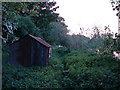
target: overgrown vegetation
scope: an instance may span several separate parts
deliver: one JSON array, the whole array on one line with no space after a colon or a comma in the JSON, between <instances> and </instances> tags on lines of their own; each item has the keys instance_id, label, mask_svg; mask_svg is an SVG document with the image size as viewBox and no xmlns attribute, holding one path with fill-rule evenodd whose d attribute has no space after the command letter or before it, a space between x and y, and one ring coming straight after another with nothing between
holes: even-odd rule
<instances>
[{"instance_id":1,"label":"overgrown vegetation","mask_svg":"<svg viewBox=\"0 0 120 90\"><path fill-rule=\"evenodd\" d=\"M5 2L2 4L3 14L2 28L3 36L2 34L3 45L2 60L3 58L2 82L3 88L39 88L108 88L106 89L113 88L120 88L120 60L114 57L113 56L113 51L118 51L120 50L120 46L119 35L115 34L116 38L113 38L113 34L111 32L109 28L109 26L105 26L105 33L100 34L101 30L97 27L93 27L93 34L91 38L85 36L80 33L76 35L68 35L69 31L67 28L67 26L64 21L65 21L59 14L55 12L55 11L60 7L56 6L56 2L32 2L28 3L24 2ZM13 42L27 34L31 34L35 36L37 36L43 39L52 45L52 57L50 61L48 66L42 67L42 68L38 66L28 67L16 66L9 64L8 60L9 58L9 47L8 45ZM86 30L80 29L82 33Z\"/></svg>"},{"instance_id":2,"label":"overgrown vegetation","mask_svg":"<svg viewBox=\"0 0 120 90\"><path fill-rule=\"evenodd\" d=\"M17 88L71 88L69 87L76 88L119 88L120 80L120 67L119 69L120 63L120 59L118 62L116 59L109 55L98 55L94 53L88 53L83 51L71 50L64 47L54 47L53 50L53 55L50 61L48 66L41 68L39 66L29 67L15 66L11 65L8 63L4 63L3 66L3 75L2 79L3 79L2 85L3 83L3 88L8 88L12 87ZM3 53L3 55L5 54L7 53ZM62 58L61 56L62 54Z\"/></svg>"}]
</instances>

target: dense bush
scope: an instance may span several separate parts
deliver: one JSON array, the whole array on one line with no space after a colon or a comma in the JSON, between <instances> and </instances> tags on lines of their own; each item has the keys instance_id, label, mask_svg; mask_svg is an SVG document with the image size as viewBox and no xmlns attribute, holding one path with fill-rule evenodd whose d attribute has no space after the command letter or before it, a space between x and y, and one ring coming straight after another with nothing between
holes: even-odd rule
<instances>
[{"instance_id":1,"label":"dense bush","mask_svg":"<svg viewBox=\"0 0 120 90\"><path fill-rule=\"evenodd\" d=\"M120 71L119 67L120 65L120 61L116 61L112 56L108 55L103 55L91 54L86 52L74 50L72 50L68 53L62 51L64 51L63 47L61 48L53 48L53 54L48 66L42 68L37 66L31 67L26 67L18 66L18 67L8 64L3 64L3 75L2 79L3 88L8 88L12 87L17 88L59 88L102 88L119 88L120 82ZM64 52L64 56L61 57L61 56Z\"/></svg>"},{"instance_id":2,"label":"dense bush","mask_svg":"<svg viewBox=\"0 0 120 90\"><path fill-rule=\"evenodd\" d=\"M55 53L60 56L63 56L71 52L71 49L66 47L57 47L53 48Z\"/></svg>"},{"instance_id":3,"label":"dense bush","mask_svg":"<svg viewBox=\"0 0 120 90\"><path fill-rule=\"evenodd\" d=\"M27 68L19 66L20 67L16 67L8 64L9 65L3 66L3 75L2 79L3 79L2 85L3 83L3 88L8 88L12 87L19 88L44 88L42 87L50 88L55 87L53 88L57 87L60 87L59 83L60 75L61 77L60 73L61 74L59 70L56 70L50 66L42 68L42 69L39 67L29 67Z\"/></svg>"}]
</instances>

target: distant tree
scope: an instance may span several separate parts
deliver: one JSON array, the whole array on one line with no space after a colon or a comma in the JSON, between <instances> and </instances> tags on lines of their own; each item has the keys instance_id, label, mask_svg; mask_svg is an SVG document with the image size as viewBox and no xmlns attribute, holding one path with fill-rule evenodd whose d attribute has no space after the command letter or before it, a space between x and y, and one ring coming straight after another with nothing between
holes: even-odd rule
<instances>
[{"instance_id":1,"label":"distant tree","mask_svg":"<svg viewBox=\"0 0 120 90\"><path fill-rule=\"evenodd\" d=\"M67 38L68 35L66 34L70 31L68 30L66 25L60 22L51 22L48 27L47 29L49 30L46 30L46 33L44 33L45 39L50 43L56 45L54 44L58 45L67 46L68 45L67 42L68 39Z\"/></svg>"},{"instance_id":2,"label":"distant tree","mask_svg":"<svg viewBox=\"0 0 120 90\"><path fill-rule=\"evenodd\" d=\"M69 47L72 48L80 50L87 50L88 48L88 42L90 38L83 36L85 35L77 34L78 35L72 34L74 35L68 35L68 39Z\"/></svg>"}]
</instances>

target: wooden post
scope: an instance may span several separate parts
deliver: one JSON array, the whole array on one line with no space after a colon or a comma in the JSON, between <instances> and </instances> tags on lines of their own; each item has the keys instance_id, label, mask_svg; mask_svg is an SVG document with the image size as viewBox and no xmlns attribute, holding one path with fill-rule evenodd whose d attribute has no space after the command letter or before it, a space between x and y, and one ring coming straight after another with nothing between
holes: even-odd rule
<instances>
[{"instance_id":1,"label":"wooden post","mask_svg":"<svg viewBox=\"0 0 120 90\"><path fill-rule=\"evenodd\" d=\"M2 2L0 0L0 90L2 89Z\"/></svg>"},{"instance_id":2,"label":"wooden post","mask_svg":"<svg viewBox=\"0 0 120 90\"><path fill-rule=\"evenodd\" d=\"M120 0L118 0L118 7L119 5L118 9L119 7L118 14L118 38L117 42L118 46L118 51L120 51Z\"/></svg>"},{"instance_id":3,"label":"wooden post","mask_svg":"<svg viewBox=\"0 0 120 90\"><path fill-rule=\"evenodd\" d=\"M118 1L119 3L118 4L119 8L118 15L118 35L120 35L120 0Z\"/></svg>"}]
</instances>

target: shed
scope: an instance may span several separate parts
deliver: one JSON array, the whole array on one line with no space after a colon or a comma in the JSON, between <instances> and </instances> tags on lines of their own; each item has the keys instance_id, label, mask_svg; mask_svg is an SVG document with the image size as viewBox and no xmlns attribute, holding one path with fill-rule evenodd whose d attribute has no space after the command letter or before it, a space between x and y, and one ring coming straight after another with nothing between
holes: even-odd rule
<instances>
[{"instance_id":1,"label":"shed","mask_svg":"<svg viewBox=\"0 0 120 90\"><path fill-rule=\"evenodd\" d=\"M10 54L9 59L10 63L19 66L17 65L27 66L25 67L30 66L44 66L48 64L49 59L51 55L51 45L49 44L45 41L38 37L36 37L32 35L29 34L25 36L14 42L10 45Z\"/></svg>"}]
</instances>

